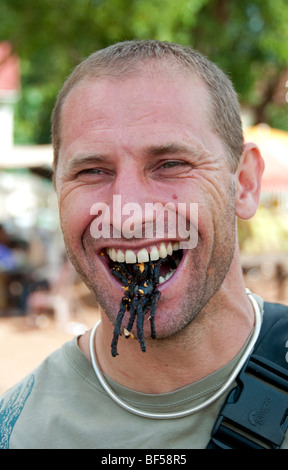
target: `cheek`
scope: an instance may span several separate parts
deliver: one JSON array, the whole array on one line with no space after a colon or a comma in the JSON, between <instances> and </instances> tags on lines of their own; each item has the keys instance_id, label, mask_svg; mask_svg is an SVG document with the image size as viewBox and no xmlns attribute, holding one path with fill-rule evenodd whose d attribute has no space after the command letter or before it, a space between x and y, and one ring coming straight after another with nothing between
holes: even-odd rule
<instances>
[{"instance_id":1,"label":"cheek","mask_svg":"<svg viewBox=\"0 0 288 470\"><path fill-rule=\"evenodd\" d=\"M66 241L68 240L74 244L81 243L81 239L84 233L90 226L93 219L93 215L90 215L90 211L93 204L93 198L88 194L81 194L76 191L64 197L66 198L59 202L59 211L61 226Z\"/></svg>"}]
</instances>

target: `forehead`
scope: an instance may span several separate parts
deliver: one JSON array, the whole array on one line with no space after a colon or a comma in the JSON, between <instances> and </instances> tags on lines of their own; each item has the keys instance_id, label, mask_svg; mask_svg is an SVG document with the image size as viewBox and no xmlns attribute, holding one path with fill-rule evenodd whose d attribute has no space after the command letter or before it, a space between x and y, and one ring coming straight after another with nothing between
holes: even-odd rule
<instances>
[{"instance_id":1,"label":"forehead","mask_svg":"<svg viewBox=\"0 0 288 470\"><path fill-rule=\"evenodd\" d=\"M87 79L78 84L71 90L64 103L61 118L61 142L60 151L69 148L69 155L76 144L82 141L91 143L95 139L99 144L99 139L109 137L113 134L114 140L117 132L119 137L125 135L130 142L140 137L156 139L156 134L160 140L162 133L184 133L193 127L194 134L207 133L209 124L210 106L207 89L203 81L191 74L162 73L157 70L147 72L142 72L120 79L103 77L94 79Z\"/></svg>"}]
</instances>

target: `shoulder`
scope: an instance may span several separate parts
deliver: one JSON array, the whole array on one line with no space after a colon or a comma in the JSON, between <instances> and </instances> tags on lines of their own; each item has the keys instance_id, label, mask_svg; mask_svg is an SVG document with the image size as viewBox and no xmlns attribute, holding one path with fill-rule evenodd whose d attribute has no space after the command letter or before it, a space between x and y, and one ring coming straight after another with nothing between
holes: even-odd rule
<instances>
[{"instance_id":1,"label":"shoulder","mask_svg":"<svg viewBox=\"0 0 288 470\"><path fill-rule=\"evenodd\" d=\"M18 384L7 392L0 401L0 448L4 449L9 448L9 444L10 438L14 428L33 389L35 382L35 377L33 373L29 377L23 380Z\"/></svg>"},{"instance_id":2,"label":"shoulder","mask_svg":"<svg viewBox=\"0 0 288 470\"><path fill-rule=\"evenodd\" d=\"M47 357L36 369L7 391L0 399L0 448L9 448L15 436L21 436L20 441L25 433L28 437L31 427L38 428L38 424L43 423L43 416L48 413L47 402L58 387L59 377L67 376L67 362L65 356L65 344L61 349L57 350Z\"/></svg>"},{"instance_id":3,"label":"shoulder","mask_svg":"<svg viewBox=\"0 0 288 470\"><path fill-rule=\"evenodd\" d=\"M0 448L25 449L77 448L89 443L94 447L95 435L95 423L98 422L99 435L108 410L110 402L95 375L92 365L78 347L77 338L74 338L49 356L28 376L8 391L0 400ZM91 422L91 429L87 436L87 422Z\"/></svg>"}]
</instances>

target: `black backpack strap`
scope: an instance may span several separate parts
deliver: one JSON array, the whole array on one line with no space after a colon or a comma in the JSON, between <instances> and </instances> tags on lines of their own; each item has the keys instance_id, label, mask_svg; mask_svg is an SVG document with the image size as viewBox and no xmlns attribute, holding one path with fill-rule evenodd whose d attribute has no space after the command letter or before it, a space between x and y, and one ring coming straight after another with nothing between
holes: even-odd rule
<instances>
[{"instance_id":1,"label":"black backpack strap","mask_svg":"<svg viewBox=\"0 0 288 470\"><path fill-rule=\"evenodd\" d=\"M278 304L264 303L264 309L263 322L259 337L252 353L236 380L238 384L229 394L220 412L211 434L211 438L206 449L267 449L279 449L284 439L288 424L288 307Z\"/></svg>"}]
</instances>

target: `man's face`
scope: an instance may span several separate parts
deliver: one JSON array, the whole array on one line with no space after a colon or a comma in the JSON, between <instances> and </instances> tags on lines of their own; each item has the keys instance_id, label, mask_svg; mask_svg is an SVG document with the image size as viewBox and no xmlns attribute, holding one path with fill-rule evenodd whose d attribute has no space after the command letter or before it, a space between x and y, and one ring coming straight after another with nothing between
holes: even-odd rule
<instances>
[{"instance_id":1,"label":"man's face","mask_svg":"<svg viewBox=\"0 0 288 470\"><path fill-rule=\"evenodd\" d=\"M91 236L91 224L96 216L90 213L92 205L99 202L104 203L110 210L113 225L113 195L121 196L121 207L128 203L135 203L144 210L145 203L173 204L177 212L178 203L185 203L187 208L193 203L198 205L198 242L195 248L183 250L173 254L179 265L172 276L157 287L161 293L155 316L157 338L163 338L182 330L197 314L219 288L228 272L234 251L235 237L235 213L234 176L230 171L226 156L227 151L219 137L211 129L209 123L209 101L204 84L198 78L164 77L157 73L147 73L117 81L103 78L84 82L73 89L66 99L62 114L62 135L56 179L56 185L59 202L61 224L68 252L77 270L94 293L111 322L115 322L123 292L123 285L112 276L111 269L113 263L110 259L121 253L130 261L128 249L137 257L139 250L147 249L148 254L160 248L162 242L167 249L169 241L174 246L181 239L177 236L172 240L166 233L160 238L100 238ZM190 214L188 209L185 215L187 226L191 226ZM148 321L143 331L149 335L150 326ZM163 279L169 268L164 266ZM119 230L121 221L116 217Z\"/></svg>"}]
</instances>

